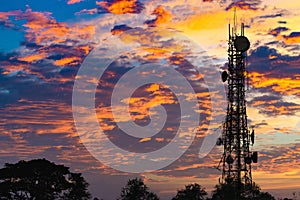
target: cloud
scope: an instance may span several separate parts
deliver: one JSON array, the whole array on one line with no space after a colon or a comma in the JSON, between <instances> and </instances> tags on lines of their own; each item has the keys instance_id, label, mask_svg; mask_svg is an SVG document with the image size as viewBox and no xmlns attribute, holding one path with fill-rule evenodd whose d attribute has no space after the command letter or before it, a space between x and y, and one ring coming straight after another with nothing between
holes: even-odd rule
<instances>
[{"instance_id":1,"label":"cloud","mask_svg":"<svg viewBox=\"0 0 300 200\"><path fill-rule=\"evenodd\" d=\"M13 16L17 16L21 15L22 11L18 10L13 10L15 11L0 12L0 26L3 26L10 29L16 30L20 30L20 27L19 27L13 23L11 19L8 17Z\"/></svg>"},{"instance_id":2,"label":"cloud","mask_svg":"<svg viewBox=\"0 0 300 200\"><path fill-rule=\"evenodd\" d=\"M81 64L82 59L83 58L74 56L72 57L67 57L57 60L54 61L54 65L60 66L71 65L77 65Z\"/></svg>"},{"instance_id":3,"label":"cloud","mask_svg":"<svg viewBox=\"0 0 300 200\"><path fill-rule=\"evenodd\" d=\"M281 34L281 32L287 31L291 29L284 27L278 27L276 28L271 30L269 33L270 34L274 36L279 36L277 35Z\"/></svg>"},{"instance_id":4,"label":"cloud","mask_svg":"<svg viewBox=\"0 0 300 200\"><path fill-rule=\"evenodd\" d=\"M298 104L290 102L283 102L285 101L278 97L263 95L265 96L256 97L252 99L249 103L249 105L257 107L258 110L259 108L259 113L265 114L269 116L287 115L295 115L297 111L300 111L300 104Z\"/></svg>"},{"instance_id":5,"label":"cloud","mask_svg":"<svg viewBox=\"0 0 300 200\"><path fill-rule=\"evenodd\" d=\"M300 158L299 150L300 144L298 143L299 144L283 145L273 145L266 149L260 150L259 155L259 167L255 170L258 171L262 171L267 172L272 174L275 173L288 173L295 170L299 173L299 169L295 169L294 165L295 166L299 166L299 156Z\"/></svg>"},{"instance_id":6,"label":"cloud","mask_svg":"<svg viewBox=\"0 0 300 200\"><path fill-rule=\"evenodd\" d=\"M109 1L104 1L96 2L96 4L100 6L99 13L107 13L118 14L135 13L133 14L141 13L144 8L144 4L137 0L107 0Z\"/></svg>"},{"instance_id":7,"label":"cloud","mask_svg":"<svg viewBox=\"0 0 300 200\"><path fill-rule=\"evenodd\" d=\"M124 24L120 25L118 25L114 26L114 27L111 31L111 32L113 35L120 34L124 32L132 29L132 28Z\"/></svg>"},{"instance_id":8,"label":"cloud","mask_svg":"<svg viewBox=\"0 0 300 200\"><path fill-rule=\"evenodd\" d=\"M276 14L272 14L259 16L259 18L270 18L281 17L284 15L282 13L278 13Z\"/></svg>"},{"instance_id":9,"label":"cloud","mask_svg":"<svg viewBox=\"0 0 300 200\"><path fill-rule=\"evenodd\" d=\"M249 63L248 69L249 73L250 83L253 88L249 93L256 96L249 101L249 105L256 107L260 111L258 112L269 116L284 115L293 115L300 110L299 104L294 101L289 100L289 98L300 98L299 94L300 90L299 85L300 82L297 73L299 70L300 60L300 56L292 56L282 55L272 48L261 46L251 52L250 56L248 57Z\"/></svg>"},{"instance_id":10,"label":"cloud","mask_svg":"<svg viewBox=\"0 0 300 200\"><path fill-rule=\"evenodd\" d=\"M289 33L291 34L287 36L288 35L283 35L283 39L286 44L289 44L300 43L300 32L291 32L293 33Z\"/></svg>"},{"instance_id":11,"label":"cloud","mask_svg":"<svg viewBox=\"0 0 300 200\"><path fill-rule=\"evenodd\" d=\"M171 17L172 17L171 13L163 8L163 6L159 5L161 6L156 7L154 11L153 10L152 15L155 15L156 17L156 18L152 20L148 20L144 23L147 24L149 26L153 26L153 27L167 22L170 21Z\"/></svg>"},{"instance_id":12,"label":"cloud","mask_svg":"<svg viewBox=\"0 0 300 200\"><path fill-rule=\"evenodd\" d=\"M11 11L0 14L1 24L7 28L20 28L20 25L15 25L13 20L24 20L25 40L16 52L0 55L0 108L2 126L0 139L6 141L1 150L1 163L42 156L53 159L86 173L105 174L110 178L120 173L106 167L91 156L78 139L73 122L71 110L72 90L74 79L81 62L95 46L93 41L96 31L96 25L101 25L101 29L121 37L124 42L139 42L143 50L132 55L123 55L123 62L116 61L100 80L95 103L99 124L114 143L127 150L139 152L147 152L156 150L168 144L174 136L179 119L186 120L180 116L174 95L165 88L157 84L152 84L139 88L127 102L131 102L130 110L132 118L140 125L149 123L149 108L160 104L164 105L170 117L164 129L154 137L141 139L130 138L118 128L114 120L109 103L110 91L121 76L137 64L164 60L165 64L174 67L187 78L196 90L200 106L197 111L201 113L196 139L189 150L176 162L156 173L157 179L164 177L168 180L163 183L182 185L182 181L191 179L216 183L219 172L214 168L218 163L223 150L216 148L205 158L199 159L197 155L209 125L208 120L210 116L210 93L203 88L203 77L208 71L198 74L193 71L193 67L185 58L189 52L182 53L182 48L171 41L162 42L158 34L153 32L144 25L145 19L149 19L146 24L157 27L166 24L176 28L180 25L179 21L197 32L197 37L205 38L206 34L198 34L200 30L210 32L214 29L224 35L221 29L232 14L226 14L225 10L197 14L199 1L189 1L184 4L180 1L161 2L163 7L155 7L161 4L139 3L135 1L102 1L99 8L81 10L76 14L92 14L96 13L129 14L121 16L107 15L100 16L109 16L92 23L66 23L55 20L50 12L35 12L30 9L24 11ZM253 50L247 58L251 89L248 104L267 117L265 121L260 118L254 121L256 127L265 128L271 131L290 132L288 128L279 125L273 129L272 123L277 116L291 117L299 111L298 98L300 93L299 88L299 56L288 56L275 49L262 46ZM262 170L281 173L293 173L294 166L300 165L292 159L298 159L299 145L297 147L277 145L269 149L261 149L257 171ZM297 33L285 34L293 28L284 25L282 19L281 27L269 25L264 33L282 37L281 40L289 44L297 44ZM248 1L238 1L237 9L251 10L251 17L258 13L259 5ZM261 16L261 20L279 17L279 14ZM272 139L272 133L263 138L263 144ZM285 167L284 163L294 162L292 166ZM174 177L178 177L176 184L170 182ZM147 16L153 10L154 19ZM133 28L139 23L141 28ZM259 115L249 115L254 119ZM190 93L185 96L188 102ZM116 120L120 120L122 116L117 116ZM284 137L289 139L292 134ZM146 10L145 5L150 6ZM194 134L191 130L188 134ZM150 43L153 48L149 48Z\"/></svg>"},{"instance_id":13,"label":"cloud","mask_svg":"<svg viewBox=\"0 0 300 200\"><path fill-rule=\"evenodd\" d=\"M90 42L95 33L95 25L66 24L68 23L58 22L53 18L49 12L34 12L28 7L25 12L20 11L8 12L5 15L16 18L14 20L25 20L24 26L25 40L20 48L16 49L13 53L4 54L0 57L1 73L6 76L22 76L26 81L49 82L58 82L65 83L73 80L77 71L67 67L72 66L80 67L79 66L86 55L92 50L94 43ZM70 71L66 74L66 69Z\"/></svg>"},{"instance_id":14,"label":"cloud","mask_svg":"<svg viewBox=\"0 0 300 200\"><path fill-rule=\"evenodd\" d=\"M226 9L227 10L237 9L246 10L257 10L259 5L261 4L261 1L259 0L250 1L244 0L238 0L240 1L236 1L230 4Z\"/></svg>"},{"instance_id":15,"label":"cloud","mask_svg":"<svg viewBox=\"0 0 300 200\"><path fill-rule=\"evenodd\" d=\"M38 51L36 54L31 54L16 58L20 61L29 62L29 63L44 59L44 58L48 57L47 53L43 52L39 53Z\"/></svg>"},{"instance_id":16,"label":"cloud","mask_svg":"<svg viewBox=\"0 0 300 200\"><path fill-rule=\"evenodd\" d=\"M98 9L96 8L92 8L94 9L84 9L80 11L75 13L75 15L88 14L92 14L90 15L98 13Z\"/></svg>"},{"instance_id":17,"label":"cloud","mask_svg":"<svg viewBox=\"0 0 300 200\"><path fill-rule=\"evenodd\" d=\"M93 25L89 25L77 26L79 25L70 26L63 22L58 22L52 17L50 12L34 12L28 7L25 12L19 11L13 11L0 14L0 17L2 17L2 20L6 20L6 24L10 22L8 17L13 17L17 20L26 20L26 23L22 26L25 27L25 37L27 42L33 42L39 45L64 43L73 39L76 40L83 40L90 39L94 35L95 31L95 27Z\"/></svg>"},{"instance_id":18,"label":"cloud","mask_svg":"<svg viewBox=\"0 0 300 200\"><path fill-rule=\"evenodd\" d=\"M68 0L67 4L74 4L78 3L82 1L85 1L83 0Z\"/></svg>"}]
</instances>

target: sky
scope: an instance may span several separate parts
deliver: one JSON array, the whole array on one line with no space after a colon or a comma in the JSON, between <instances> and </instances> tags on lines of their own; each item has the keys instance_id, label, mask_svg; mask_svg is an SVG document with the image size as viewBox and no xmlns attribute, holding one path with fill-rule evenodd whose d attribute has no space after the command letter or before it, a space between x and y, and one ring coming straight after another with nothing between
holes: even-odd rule
<instances>
[{"instance_id":1,"label":"sky","mask_svg":"<svg viewBox=\"0 0 300 200\"><path fill-rule=\"evenodd\" d=\"M81 172L90 184L89 189L94 197L106 199L116 199L129 178L141 177L147 185L163 199L169 199L186 184L197 182L210 192L218 182L221 172L215 169L221 157L222 148L212 145L204 139L213 132L220 134L222 121L226 108L226 85L222 83L218 74L227 68L228 23L233 24L233 14L236 9L238 30L241 23L245 23L245 35L249 38L251 46L247 53L246 64L248 81L246 94L247 104L248 127L255 130L255 142L251 149L258 152L259 162L252 165L253 180L263 189L278 197L292 196L293 191L300 194L300 25L300 2L296 0L240 0L233 1L197 0L126 0L93 1L89 0L54 0L48 1L28 0L0 1L0 138L1 142L0 165L39 158L44 158L70 167L72 171ZM198 151L207 144L209 149L203 155Z\"/></svg>"}]
</instances>

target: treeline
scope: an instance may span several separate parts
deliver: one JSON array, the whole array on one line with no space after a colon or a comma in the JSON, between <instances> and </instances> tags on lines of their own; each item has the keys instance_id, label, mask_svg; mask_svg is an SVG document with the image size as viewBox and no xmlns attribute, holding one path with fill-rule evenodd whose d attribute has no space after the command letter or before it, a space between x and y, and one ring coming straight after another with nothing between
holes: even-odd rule
<instances>
[{"instance_id":1,"label":"treeline","mask_svg":"<svg viewBox=\"0 0 300 200\"><path fill-rule=\"evenodd\" d=\"M216 185L215 189L212 193L212 197L208 197L208 194L202 186L196 183L192 184L186 185L184 189L178 190L176 196L173 197L172 200L276 200L273 196L267 192L261 192L259 186L253 184L252 186L248 185L243 185L242 188L243 188L240 194L237 194L237 184L233 182L232 183L220 184ZM148 200L159 200L159 197L154 193L150 191L148 187L144 184L142 180L135 178L137 179L132 179L128 181L127 185L122 189L121 196L120 200L141 200L139 199Z\"/></svg>"},{"instance_id":2,"label":"treeline","mask_svg":"<svg viewBox=\"0 0 300 200\"><path fill-rule=\"evenodd\" d=\"M81 173L74 173L69 170L69 167L62 165L58 165L45 159L35 159L37 160L25 161L20 161L14 164L5 164L4 168L0 169L0 200L92 200L101 200L98 198L92 198L92 197L88 190L88 184ZM249 185L242 185L242 190L238 196L236 192L237 184L233 181L226 184L218 184L212 192L211 198L202 186L197 183L186 185L184 189L178 190L176 195L171 200L233 200L237 199L242 200L275 200L275 198L270 194L266 192L261 192L259 186L255 184ZM151 191L140 178L129 179L127 183L121 190L118 200L159 200L158 195Z\"/></svg>"}]
</instances>

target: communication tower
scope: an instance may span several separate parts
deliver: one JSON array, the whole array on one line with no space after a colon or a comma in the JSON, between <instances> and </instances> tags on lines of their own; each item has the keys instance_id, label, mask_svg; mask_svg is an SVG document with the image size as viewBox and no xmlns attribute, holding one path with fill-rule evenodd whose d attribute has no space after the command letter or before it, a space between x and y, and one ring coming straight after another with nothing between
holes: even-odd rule
<instances>
[{"instance_id":1,"label":"communication tower","mask_svg":"<svg viewBox=\"0 0 300 200\"><path fill-rule=\"evenodd\" d=\"M233 27L229 26L228 55L228 69L222 72L222 81L228 83L227 98L228 101L225 121L223 124L222 136L217 141L217 145L223 146L224 150L218 167L222 172L222 176L220 180L221 183L236 183L237 188L236 189L237 196L240 196L240 193L244 186L248 185L252 186L251 163L257 163L258 157L256 152L250 152L250 145L254 145L254 130L249 130L247 122L246 101L245 96L247 80L247 74L245 66L246 53L250 46L250 43L248 39L244 34L244 25L242 22L240 33L237 32L236 18L235 14Z\"/></svg>"}]
</instances>

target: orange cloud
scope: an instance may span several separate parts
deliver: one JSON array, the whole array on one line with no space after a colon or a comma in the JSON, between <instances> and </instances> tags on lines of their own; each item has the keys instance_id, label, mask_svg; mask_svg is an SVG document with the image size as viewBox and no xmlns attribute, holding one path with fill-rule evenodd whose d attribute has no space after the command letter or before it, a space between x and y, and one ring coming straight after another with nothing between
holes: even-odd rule
<instances>
[{"instance_id":1,"label":"orange cloud","mask_svg":"<svg viewBox=\"0 0 300 200\"><path fill-rule=\"evenodd\" d=\"M9 18L11 16L18 16L23 12L19 10L13 10L15 11L1 12L0 13L0 23L4 25L5 27L14 28L15 26Z\"/></svg>"},{"instance_id":2,"label":"orange cloud","mask_svg":"<svg viewBox=\"0 0 300 200\"><path fill-rule=\"evenodd\" d=\"M255 106L258 106L268 104L273 104L279 101L277 100L275 100L261 101L262 100L258 101L260 100L256 101L251 105Z\"/></svg>"},{"instance_id":3,"label":"orange cloud","mask_svg":"<svg viewBox=\"0 0 300 200\"><path fill-rule=\"evenodd\" d=\"M277 107L273 105L269 105L269 106L264 107L265 112L270 112L277 113L277 115L288 115L292 113L292 110L300 110L300 105L294 105L290 106L286 107L288 106L283 106Z\"/></svg>"},{"instance_id":4,"label":"orange cloud","mask_svg":"<svg viewBox=\"0 0 300 200\"><path fill-rule=\"evenodd\" d=\"M39 45L55 43L55 44L67 42L65 41L69 40L86 40L91 38L95 33L95 25L86 25L80 26L76 24L72 26L68 25L65 23L56 21L51 17L51 13L47 12L33 12L29 7L25 12L16 16L18 20L19 19L23 19L27 20L27 24L22 25L28 29L25 32L25 36L28 41L37 43Z\"/></svg>"},{"instance_id":5,"label":"orange cloud","mask_svg":"<svg viewBox=\"0 0 300 200\"><path fill-rule=\"evenodd\" d=\"M283 39L286 44L291 44L300 43L300 33L298 32L294 32L292 33L288 36L282 36Z\"/></svg>"},{"instance_id":6,"label":"orange cloud","mask_svg":"<svg viewBox=\"0 0 300 200\"><path fill-rule=\"evenodd\" d=\"M115 14L119 14L134 13L140 13L144 8L143 4L136 0L114 0L108 2L104 1L96 2L97 5L101 6L101 8L102 8L108 12Z\"/></svg>"},{"instance_id":7,"label":"orange cloud","mask_svg":"<svg viewBox=\"0 0 300 200\"><path fill-rule=\"evenodd\" d=\"M154 20L150 20L146 21L146 25L147 24L150 26L156 26L160 24L166 23L166 22L170 21L170 20L172 16L170 12L166 10L165 10L161 5L157 7L152 13L152 15L156 15L156 18Z\"/></svg>"},{"instance_id":8,"label":"orange cloud","mask_svg":"<svg viewBox=\"0 0 300 200\"><path fill-rule=\"evenodd\" d=\"M166 139L164 138L155 138L155 141L160 142L162 142Z\"/></svg>"},{"instance_id":9,"label":"orange cloud","mask_svg":"<svg viewBox=\"0 0 300 200\"><path fill-rule=\"evenodd\" d=\"M149 96L151 97L131 97L129 101L130 108L130 112L135 113L135 114L133 117L132 115L133 119L143 119L147 116L149 115L149 108L154 107L158 105L175 104L176 104L177 101L176 101L171 92L164 91L160 90L156 91L153 91L152 95Z\"/></svg>"},{"instance_id":10,"label":"orange cloud","mask_svg":"<svg viewBox=\"0 0 300 200\"><path fill-rule=\"evenodd\" d=\"M73 137L77 134L73 132L73 126L74 126L72 118L62 119L64 115L60 115L57 113L71 113L71 107L65 103L61 102L54 101L31 101L24 99L20 99L18 102L18 106L8 107L6 109L7 114L5 115L8 117L13 117L8 123L15 124L21 124L23 125L21 129L15 128L16 131L22 131L26 126L30 132L33 128L36 134L55 134L63 133ZM23 115L28 110L30 110L30 114ZM18 117L13 118L14 116L22 116ZM59 117L61 118L55 118L55 116ZM24 130L27 131L27 129Z\"/></svg>"},{"instance_id":11,"label":"orange cloud","mask_svg":"<svg viewBox=\"0 0 300 200\"><path fill-rule=\"evenodd\" d=\"M156 83L153 83L155 84L151 84L147 89L146 87L146 91L150 92L154 92L159 90L160 89L160 85Z\"/></svg>"},{"instance_id":12,"label":"orange cloud","mask_svg":"<svg viewBox=\"0 0 300 200\"><path fill-rule=\"evenodd\" d=\"M32 62L39 60L40 60L47 57L48 56L47 53L43 52L39 53L37 53L32 55L28 55L21 57L18 58L19 61Z\"/></svg>"},{"instance_id":13,"label":"orange cloud","mask_svg":"<svg viewBox=\"0 0 300 200\"><path fill-rule=\"evenodd\" d=\"M143 142L151 141L151 138L143 138L138 141L142 143Z\"/></svg>"},{"instance_id":14,"label":"orange cloud","mask_svg":"<svg viewBox=\"0 0 300 200\"><path fill-rule=\"evenodd\" d=\"M294 44L300 43L300 32L293 32L288 35L285 35L281 34L282 30L287 31L285 30L289 30L290 29L279 27L281 28L274 29L269 32L271 35L275 36L277 40L285 41L284 42L284 43L289 45Z\"/></svg>"},{"instance_id":15,"label":"orange cloud","mask_svg":"<svg viewBox=\"0 0 300 200\"><path fill-rule=\"evenodd\" d=\"M59 60L54 61L54 65L58 66L73 65L77 65L81 63L81 59L80 57L72 56L74 57L69 57L63 58Z\"/></svg>"},{"instance_id":16,"label":"orange cloud","mask_svg":"<svg viewBox=\"0 0 300 200\"><path fill-rule=\"evenodd\" d=\"M67 4L73 4L78 3L84 0L68 0Z\"/></svg>"},{"instance_id":17,"label":"orange cloud","mask_svg":"<svg viewBox=\"0 0 300 200\"><path fill-rule=\"evenodd\" d=\"M26 67L26 65L17 63L13 64L13 63L6 62L2 62L1 65L3 66L3 70L5 70L1 73L7 75L14 73L15 72L16 72L24 70Z\"/></svg>"},{"instance_id":18,"label":"orange cloud","mask_svg":"<svg viewBox=\"0 0 300 200\"><path fill-rule=\"evenodd\" d=\"M299 84L300 86L300 76L297 76L293 78L291 77L282 77L277 78L273 77L267 77L267 75L256 72L250 72L249 76L251 80L251 84L256 88L260 88L271 87L273 91L278 92L282 94L295 95L299 95L300 91Z\"/></svg>"},{"instance_id":19,"label":"orange cloud","mask_svg":"<svg viewBox=\"0 0 300 200\"><path fill-rule=\"evenodd\" d=\"M88 45L81 45L83 46L74 47L77 49L84 52L84 55L88 55L88 54L91 50L92 48Z\"/></svg>"}]
</instances>

